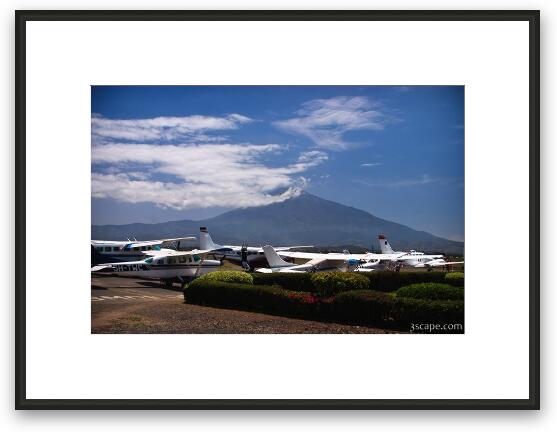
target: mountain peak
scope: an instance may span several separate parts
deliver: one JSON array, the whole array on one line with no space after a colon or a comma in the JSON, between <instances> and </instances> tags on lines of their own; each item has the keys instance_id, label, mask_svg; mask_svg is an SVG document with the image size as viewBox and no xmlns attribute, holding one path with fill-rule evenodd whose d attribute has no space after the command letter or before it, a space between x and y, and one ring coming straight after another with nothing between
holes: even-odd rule
<instances>
[{"instance_id":1,"label":"mountain peak","mask_svg":"<svg viewBox=\"0 0 557 432\"><path fill-rule=\"evenodd\" d=\"M417 249L427 252L444 252L450 254L463 254L463 243L440 238L422 231L416 231L406 226L379 218L365 211L316 196L300 188L292 188L280 192L285 199L262 206L235 209L214 217L200 221L176 221L151 225L147 224L122 226L92 226L92 238L107 239L121 239L131 235L144 239L198 235L200 226L206 226L210 230L213 240L221 244L248 244L252 245L267 244L282 246L301 244L311 244L317 246L353 245L368 248L377 246L377 236L382 233L386 234L394 248L401 250Z\"/></svg>"}]
</instances>

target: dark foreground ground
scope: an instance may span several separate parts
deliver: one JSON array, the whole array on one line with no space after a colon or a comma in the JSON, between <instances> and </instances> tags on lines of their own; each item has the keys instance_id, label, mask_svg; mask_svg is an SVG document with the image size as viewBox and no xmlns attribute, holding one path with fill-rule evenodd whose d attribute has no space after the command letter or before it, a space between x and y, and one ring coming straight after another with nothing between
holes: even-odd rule
<instances>
[{"instance_id":1,"label":"dark foreground ground","mask_svg":"<svg viewBox=\"0 0 557 432\"><path fill-rule=\"evenodd\" d=\"M132 278L112 277L93 277L91 287L91 333L179 333L183 334L196 333L280 333L284 334L295 333L392 333L381 329L301 320L263 314L185 304L180 290L171 290L163 288L156 282Z\"/></svg>"}]
</instances>

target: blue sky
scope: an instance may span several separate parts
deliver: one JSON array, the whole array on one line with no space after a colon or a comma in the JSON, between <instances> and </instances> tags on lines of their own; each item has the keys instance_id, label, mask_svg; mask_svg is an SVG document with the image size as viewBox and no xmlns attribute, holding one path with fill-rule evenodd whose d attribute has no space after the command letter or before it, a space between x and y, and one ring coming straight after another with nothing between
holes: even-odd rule
<instances>
[{"instance_id":1,"label":"blue sky","mask_svg":"<svg viewBox=\"0 0 557 432\"><path fill-rule=\"evenodd\" d=\"M266 87L188 86L93 86L92 91L92 224L101 224L162 221L211 217L233 208L268 204L295 196L302 189L321 197L365 210L375 215L447 238L463 241L464 225L464 86L273 86Z\"/></svg>"}]
</instances>

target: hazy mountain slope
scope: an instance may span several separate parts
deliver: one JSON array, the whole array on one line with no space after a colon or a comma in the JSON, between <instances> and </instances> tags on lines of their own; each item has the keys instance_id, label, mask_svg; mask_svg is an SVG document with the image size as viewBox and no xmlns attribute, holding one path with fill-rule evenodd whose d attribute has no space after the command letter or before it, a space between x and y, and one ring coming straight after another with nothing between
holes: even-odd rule
<instances>
[{"instance_id":1,"label":"hazy mountain slope","mask_svg":"<svg viewBox=\"0 0 557 432\"><path fill-rule=\"evenodd\" d=\"M92 226L92 238L112 240L131 238L143 239L198 235L199 226L207 226L214 240L221 243L238 244L247 243L251 245L269 244L278 245L311 244L318 246L351 245L378 248L377 236L381 233L386 234L394 249L405 250L411 248L431 252L441 252L449 254L463 254L463 243L447 240L422 231L417 231L403 225L378 218L364 211L323 199L304 192L300 196L278 203L260 207L233 210L212 218L201 221L182 220L155 224L139 224Z\"/></svg>"}]
</instances>

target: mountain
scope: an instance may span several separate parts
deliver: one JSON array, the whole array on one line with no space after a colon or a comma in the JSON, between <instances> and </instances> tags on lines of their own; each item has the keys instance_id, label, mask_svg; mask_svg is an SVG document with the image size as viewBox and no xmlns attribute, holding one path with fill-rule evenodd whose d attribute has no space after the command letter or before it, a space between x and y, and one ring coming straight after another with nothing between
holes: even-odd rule
<instances>
[{"instance_id":1,"label":"mountain","mask_svg":"<svg viewBox=\"0 0 557 432\"><path fill-rule=\"evenodd\" d=\"M435 236L426 232L412 229L406 226L379 218L361 210L317 197L304 191L298 196L281 202L259 207L236 209L202 221L183 220L152 224L137 223L124 225L92 225L92 239L119 240L128 238L147 239L168 238L193 235L198 236L199 226L207 226L214 241L223 244L243 244L256 245L271 244L279 246L311 244L317 246L329 246L352 245L361 247L378 249L378 234L385 234L395 250L403 250L414 249L431 253L436 252L451 255L463 255L464 244Z\"/></svg>"}]
</instances>

